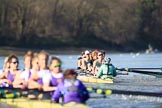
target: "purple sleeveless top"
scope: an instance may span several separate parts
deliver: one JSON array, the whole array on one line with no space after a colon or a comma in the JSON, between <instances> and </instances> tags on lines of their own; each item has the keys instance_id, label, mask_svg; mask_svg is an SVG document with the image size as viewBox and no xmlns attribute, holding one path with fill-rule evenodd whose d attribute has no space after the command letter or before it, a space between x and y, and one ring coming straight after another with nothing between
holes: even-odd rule
<instances>
[{"instance_id":1,"label":"purple sleeveless top","mask_svg":"<svg viewBox=\"0 0 162 108\"><path fill-rule=\"evenodd\" d=\"M39 70L38 74L40 78L36 81L41 85L43 85L43 77L47 74L49 74L49 70Z\"/></svg>"},{"instance_id":2,"label":"purple sleeveless top","mask_svg":"<svg viewBox=\"0 0 162 108\"><path fill-rule=\"evenodd\" d=\"M50 81L50 86L57 86L59 84L58 80L62 80L62 82L64 78L63 75L59 78L57 78L52 75L52 77Z\"/></svg>"},{"instance_id":3,"label":"purple sleeveless top","mask_svg":"<svg viewBox=\"0 0 162 108\"><path fill-rule=\"evenodd\" d=\"M28 80L30 79L32 73L30 72L32 71L29 71Z\"/></svg>"},{"instance_id":4,"label":"purple sleeveless top","mask_svg":"<svg viewBox=\"0 0 162 108\"><path fill-rule=\"evenodd\" d=\"M14 80L14 74L13 76L9 70L7 77L7 79L11 81L12 83Z\"/></svg>"},{"instance_id":5,"label":"purple sleeveless top","mask_svg":"<svg viewBox=\"0 0 162 108\"><path fill-rule=\"evenodd\" d=\"M13 76L9 70L8 72L7 79L12 82L14 81L14 74ZM13 88L13 85L9 85L9 88Z\"/></svg>"},{"instance_id":6,"label":"purple sleeveless top","mask_svg":"<svg viewBox=\"0 0 162 108\"><path fill-rule=\"evenodd\" d=\"M89 94L87 90L86 89L86 88L81 81L77 80L76 80L72 83L69 81L64 80L63 82L59 83L59 85L58 85L56 90L52 96L52 101L59 102L59 99L62 95L63 97L64 103L72 102L83 103L89 98Z\"/></svg>"},{"instance_id":7,"label":"purple sleeveless top","mask_svg":"<svg viewBox=\"0 0 162 108\"><path fill-rule=\"evenodd\" d=\"M41 84L39 85L43 85L43 83L42 78L41 78L37 80L37 83Z\"/></svg>"}]
</instances>

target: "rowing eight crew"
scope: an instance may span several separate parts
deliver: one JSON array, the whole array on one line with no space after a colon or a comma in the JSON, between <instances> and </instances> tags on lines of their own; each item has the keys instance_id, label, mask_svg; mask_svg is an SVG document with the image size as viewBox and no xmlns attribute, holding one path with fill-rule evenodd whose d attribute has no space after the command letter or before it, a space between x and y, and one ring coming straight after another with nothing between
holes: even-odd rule
<instances>
[{"instance_id":1,"label":"rowing eight crew","mask_svg":"<svg viewBox=\"0 0 162 108\"><path fill-rule=\"evenodd\" d=\"M92 52L88 50L84 50L86 51L82 52L82 56L78 58L78 60L77 65L78 63L78 68L80 71L89 75L89 74L95 76L95 77L104 79L106 78L115 77L117 74L116 69L114 65L110 63L111 59L104 56L106 56L106 55L105 51L101 50L102 51L96 50L92 51Z\"/></svg>"},{"instance_id":2,"label":"rowing eight crew","mask_svg":"<svg viewBox=\"0 0 162 108\"><path fill-rule=\"evenodd\" d=\"M49 57L47 53L44 51L42 51L38 54L34 54L30 51L25 54L24 59L24 65L25 67L23 71L22 71L18 69L19 61L17 56L13 55L9 55L4 61L4 66L3 70L0 74L0 86L3 87L15 88L28 89L36 89L46 91L51 91L50 95L52 96L51 100L54 102L58 102L59 98L59 97L63 96L64 98L64 103L67 103L72 101L75 102L79 103L83 103L89 98L89 94L82 82L76 79L76 72L73 70L66 70L62 73L61 66L62 62L59 58L55 57L51 57L49 68L47 65ZM28 98L35 98L35 96L31 96ZM37 97L42 98L42 94Z\"/></svg>"}]
</instances>

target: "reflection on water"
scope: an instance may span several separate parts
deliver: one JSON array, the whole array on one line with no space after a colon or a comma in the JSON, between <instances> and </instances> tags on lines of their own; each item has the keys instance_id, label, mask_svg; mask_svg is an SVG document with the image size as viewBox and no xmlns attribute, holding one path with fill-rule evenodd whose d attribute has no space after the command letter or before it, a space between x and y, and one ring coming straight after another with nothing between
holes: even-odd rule
<instances>
[{"instance_id":1,"label":"reflection on water","mask_svg":"<svg viewBox=\"0 0 162 108\"><path fill-rule=\"evenodd\" d=\"M162 98L154 97L139 96L123 95L118 95L114 94L106 97L107 98L93 98L96 95L94 94L91 95L91 99L88 100L87 104L92 107L95 108L161 108L162 106ZM113 84L90 84L86 83L87 86L102 88L114 89L123 90L142 91L156 92L161 91L162 91L162 79L157 78L153 76L137 74L135 73L130 73L129 75L117 76L115 79L115 83ZM143 54L137 53L139 54L135 54L131 53L133 54L107 54L107 56L111 58L112 62L116 67L123 68L142 68L147 67L154 68L158 68L162 67L162 55L161 53L155 54ZM58 56L63 62L63 69L72 68L76 68L77 66L77 62L76 62L79 55L51 55L54 56ZM20 61L20 68L23 69L23 57L19 57ZM3 64L4 57L0 57L0 63ZM155 70L160 72L162 70ZM1 64L0 68L2 68Z\"/></svg>"}]
</instances>

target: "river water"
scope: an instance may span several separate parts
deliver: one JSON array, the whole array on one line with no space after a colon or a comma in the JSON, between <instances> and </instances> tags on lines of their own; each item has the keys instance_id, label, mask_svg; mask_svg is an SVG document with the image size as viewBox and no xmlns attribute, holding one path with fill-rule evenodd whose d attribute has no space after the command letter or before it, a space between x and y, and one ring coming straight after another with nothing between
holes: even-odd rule
<instances>
[{"instance_id":1,"label":"river water","mask_svg":"<svg viewBox=\"0 0 162 108\"><path fill-rule=\"evenodd\" d=\"M88 105L94 108L162 108L162 98L156 97L138 96L126 95L122 95L114 94L110 95L105 98L104 99L102 95L91 94L92 99L91 97L87 102L87 106ZM153 76L140 74L134 73L129 73L129 75L120 75L115 78L114 84L91 84L85 83L86 86L101 88L113 89L120 90L141 91L150 92L157 92L162 91L162 78L157 78ZM116 67L121 68L144 68L148 67L153 68L161 68L162 66L162 53L152 54L129 53L124 53L120 54L116 54L107 54L106 56L111 58L111 63L115 65ZM50 56L55 56L59 57L62 61L63 63L62 67L64 69L62 70L71 68L75 69L77 66L77 58L81 55L64 55L58 54L60 55L52 55ZM23 70L24 65L23 64L23 57L20 56L19 59L20 60L20 64L19 68ZM0 57L0 63L3 64L4 57ZM152 70L155 71L161 72L161 70ZM94 96L98 96L98 98L93 98ZM0 68L2 68L1 64Z\"/></svg>"}]
</instances>

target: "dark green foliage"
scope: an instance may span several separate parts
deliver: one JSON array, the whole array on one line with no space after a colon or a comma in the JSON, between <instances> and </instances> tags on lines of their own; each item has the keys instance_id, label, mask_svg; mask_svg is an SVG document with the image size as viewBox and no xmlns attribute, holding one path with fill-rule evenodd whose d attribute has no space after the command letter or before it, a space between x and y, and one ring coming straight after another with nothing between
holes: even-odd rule
<instances>
[{"instance_id":1,"label":"dark green foliage","mask_svg":"<svg viewBox=\"0 0 162 108\"><path fill-rule=\"evenodd\" d=\"M0 46L9 46L24 47L37 48L41 47L48 48L68 47L85 48L98 48L114 50L125 51L130 51L145 50L149 44L159 49L162 49L161 42L162 44L162 36L161 38L162 30L162 4L161 0L0 0Z\"/></svg>"}]
</instances>

